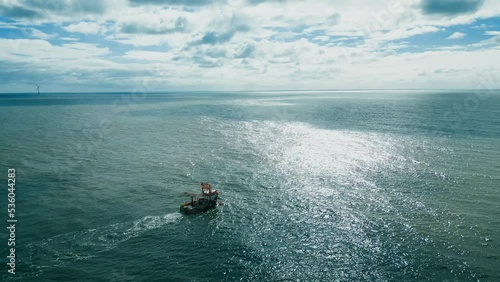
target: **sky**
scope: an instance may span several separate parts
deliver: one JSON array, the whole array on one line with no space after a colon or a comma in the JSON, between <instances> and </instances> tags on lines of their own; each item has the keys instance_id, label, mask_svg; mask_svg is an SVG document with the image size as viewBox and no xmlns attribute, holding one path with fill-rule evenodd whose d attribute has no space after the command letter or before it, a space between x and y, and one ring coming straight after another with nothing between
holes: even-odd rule
<instances>
[{"instance_id":1,"label":"sky","mask_svg":"<svg viewBox=\"0 0 500 282\"><path fill-rule=\"evenodd\" d=\"M300 90L353 89L459 89L500 88L500 0L407 0L397 1L365 0L351 1L329 0L189 0L0 0L0 92L34 92L36 83L42 86L42 91L55 92L139 91L220 90Z\"/></svg>"}]
</instances>

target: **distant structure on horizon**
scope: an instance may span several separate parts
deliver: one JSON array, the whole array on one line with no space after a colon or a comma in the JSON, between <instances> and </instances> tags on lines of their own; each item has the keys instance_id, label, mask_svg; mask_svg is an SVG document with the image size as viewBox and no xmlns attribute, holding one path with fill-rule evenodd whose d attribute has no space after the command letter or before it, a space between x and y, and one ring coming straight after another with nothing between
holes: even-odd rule
<instances>
[{"instance_id":1,"label":"distant structure on horizon","mask_svg":"<svg viewBox=\"0 0 500 282\"><path fill-rule=\"evenodd\" d=\"M35 82L36 88L38 95L40 95L40 90L39 90L41 86L40 86L36 83Z\"/></svg>"}]
</instances>

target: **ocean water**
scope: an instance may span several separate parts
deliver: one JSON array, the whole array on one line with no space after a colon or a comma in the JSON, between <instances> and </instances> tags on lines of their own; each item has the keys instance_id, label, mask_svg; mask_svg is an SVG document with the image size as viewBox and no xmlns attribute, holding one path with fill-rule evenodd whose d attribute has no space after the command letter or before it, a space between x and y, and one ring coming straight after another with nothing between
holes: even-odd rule
<instances>
[{"instance_id":1,"label":"ocean water","mask_svg":"<svg viewBox=\"0 0 500 282\"><path fill-rule=\"evenodd\" d=\"M420 281L500 281L500 91L366 91L298 92L196 92L172 93L4 94L0 95L0 179L4 186L0 191L1 217L0 231L1 277L6 281ZM220 190L224 205L202 215L186 216L179 214L179 204L187 200L183 191L197 192L201 181L209 182ZM16 275L7 274L7 168L16 168Z\"/></svg>"}]
</instances>

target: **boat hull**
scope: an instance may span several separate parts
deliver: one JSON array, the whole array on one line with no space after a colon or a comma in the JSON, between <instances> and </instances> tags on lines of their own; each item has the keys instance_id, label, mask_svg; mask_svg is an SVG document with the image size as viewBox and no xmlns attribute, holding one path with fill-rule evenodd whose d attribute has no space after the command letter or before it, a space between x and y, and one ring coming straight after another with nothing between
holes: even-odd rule
<instances>
[{"instance_id":1,"label":"boat hull","mask_svg":"<svg viewBox=\"0 0 500 282\"><path fill-rule=\"evenodd\" d=\"M205 203L199 203L195 202L194 206L193 204L189 202L187 203L181 204L180 208L180 212L184 214L198 214L214 208L217 206L217 200L215 199L211 199L213 200L210 200Z\"/></svg>"}]
</instances>

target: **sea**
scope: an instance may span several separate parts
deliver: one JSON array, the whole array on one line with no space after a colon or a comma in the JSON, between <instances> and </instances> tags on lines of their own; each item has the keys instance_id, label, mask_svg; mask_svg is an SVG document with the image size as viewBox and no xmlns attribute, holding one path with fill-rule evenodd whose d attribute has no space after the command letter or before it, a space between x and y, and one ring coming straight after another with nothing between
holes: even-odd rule
<instances>
[{"instance_id":1,"label":"sea","mask_svg":"<svg viewBox=\"0 0 500 282\"><path fill-rule=\"evenodd\" d=\"M219 92L49 93L0 94L0 276L2 281L500 281L500 91L488 89L470 90L386 90ZM190 199L183 192L200 193L200 182L208 182L219 191L223 205L199 215L179 214L180 204ZM15 169L15 214L8 217L8 169ZM9 273L11 229L7 229L15 218L15 274Z\"/></svg>"}]
</instances>

